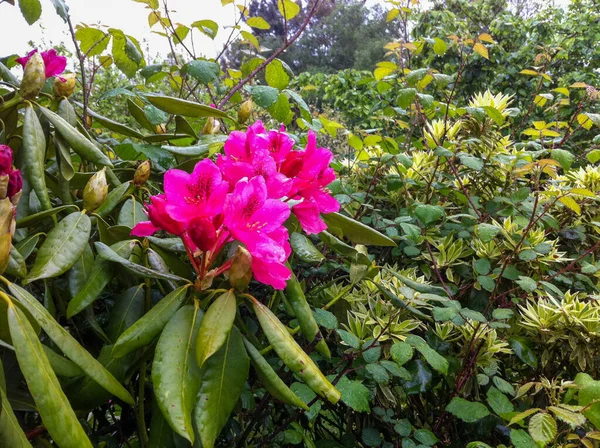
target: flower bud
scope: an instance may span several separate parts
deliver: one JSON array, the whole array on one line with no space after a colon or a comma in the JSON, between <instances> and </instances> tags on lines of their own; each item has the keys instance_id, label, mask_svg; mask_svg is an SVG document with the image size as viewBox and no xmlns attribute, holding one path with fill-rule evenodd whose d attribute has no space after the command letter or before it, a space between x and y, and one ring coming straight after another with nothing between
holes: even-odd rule
<instances>
[{"instance_id":1,"label":"flower bud","mask_svg":"<svg viewBox=\"0 0 600 448\"><path fill-rule=\"evenodd\" d=\"M249 99L242 104L238 112L238 122L241 124L245 123L250 117L253 109L253 104L252 100Z\"/></svg>"},{"instance_id":2,"label":"flower bud","mask_svg":"<svg viewBox=\"0 0 600 448\"><path fill-rule=\"evenodd\" d=\"M22 176L20 170L13 170L9 175L9 180L8 182L6 195L15 206L17 205L20 199L22 191L23 183Z\"/></svg>"},{"instance_id":3,"label":"flower bud","mask_svg":"<svg viewBox=\"0 0 600 448\"><path fill-rule=\"evenodd\" d=\"M0 175L5 175L9 174L12 169L12 150L9 146L5 145L0 145Z\"/></svg>"},{"instance_id":4,"label":"flower bud","mask_svg":"<svg viewBox=\"0 0 600 448\"><path fill-rule=\"evenodd\" d=\"M135 172L134 177L134 184L139 187L145 184L150 177L151 169L151 165L149 160L145 160L138 166Z\"/></svg>"},{"instance_id":5,"label":"flower bud","mask_svg":"<svg viewBox=\"0 0 600 448\"><path fill-rule=\"evenodd\" d=\"M10 259L10 252L12 243L12 239L15 229L15 218L16 208L8 198L0 199L0 273L3 273L7 266Z\"/></svg>"},{"instance_id":6,"label":"flower bud","mask_svg":"<svg viewBox=\"0 0 600 448\"><path fill-rule=\"evenodd\" d=\"M55 78L53 88L54 86L54 92L57 97L67 97L71 96L75 89L76 85L76 79L75 74L69 73Z\"/></svg>"},{"instance_id":7,"label":"flower bud","mask_svg":"<svg viewBox=\"0 0 600 448\"><path fill-rule=\"evenodd\" d=\"M165 124L160 124L155 126L155 133L158 134L165 134L167 131L167 129Z\"/></svg>"},{"instance_id":8,"label":"flower bud","mask_svg":"<svg viewBox=\"0 0 600 448\"><path fill-rule=\"evenodd\" d=\"M210 219L200 217L196 217L189 223L187 230L189 237L199 250L203 251L207 251L212 249L217 239L215 227Z\"/></svg>"},{"instance_id":9,"label":"flower bud","mask_svg":"<svg viewBox=\"0 0 600 448\"><path fill-rule=\"evenodd\" d=\"M220 129L220 122L212 117L209 117L206 122L202 130L202 134L206 135L209 134L216 134Z\"/></svg>"},{"instance_id":10,"label":"flower bud","mask_svg":"<svg viewBox=\"0 0 600 448\"><path fill-rule=\"evenodd\" d=\"M106 167L92 176L84 189L83 196L83 200L84 208L88 211L92 211L98 208L104 201L108 191L108 187L106 179Z\"/></svg>"},{"instance_id":11,"label":"flower bud","mask_svg":"<svg viewBox=\"0 0 600 448\"><path fill-rule=\"evenodd\" d=\"M252 257L249 251L243 246L239 245L236 252L233 257L231 266L228 272L230 284L238 291L242 291L246 289L252 278Z\"/></svg>"},{"instance_id":12,"label":"flower bud","mask_svg":"<svg viewBox=\"0 0 600 448\"><path fill-rule=\"evenodd\" d=\"M31 55L24 68L24 73L20 88L20 93L23 98L27 99L31 99L38 96L46 80L45 71L45 65L41 55L37 51Z\"/></svg>"}]
</instances>

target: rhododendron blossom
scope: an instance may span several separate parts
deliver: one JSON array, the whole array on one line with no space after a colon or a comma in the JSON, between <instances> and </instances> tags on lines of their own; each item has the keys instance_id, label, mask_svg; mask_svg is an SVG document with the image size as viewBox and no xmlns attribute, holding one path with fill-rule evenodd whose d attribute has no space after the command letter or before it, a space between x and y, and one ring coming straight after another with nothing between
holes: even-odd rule
<instances>
[{"instance_id":1,"label":"rhododendron blossom","mask_svg":"<svg viewBox=\"0 0 600 448\"><path fill-rule=\"evenodd\" d=\"M295 214L306 233L319 233L327 228L319 214L339 211L339 204L326 188L336 177L329 165L334 155L327 149L317 147L315 134L310 132L305 150L293 150L295 142L281 127L278 131L267 131L259 120L244 132L232 131L224 146L224 154L218 155L216 163L206 158L197 164L191 174L177 169L167 170L164 180L165 194L151 197L145 209L150 220L136 225L132 231L135 236L148 236L160 229L181 237L197 275L199 287L206 287L206 282L230 268L231 260L218 267L213 266L218 255L229 242L236 241L244 245L252 257L252 273L256 280L282 290L292 274L285 262L291 253L288 230L283 226L291 213Z\"/></svg>"},{"instance_id":2,"label":"rhododendron blossom","mask_svg":"<svg viewBox=\"0 0 600 448\"><path fill-rule=\"evenodd\" d=\"M67 64L67 57L57 55L57 51L53 48L49 50L41 53L41 55L45 65L45 75L47 79L53 76L59 75L64 72ZM22 65L24 69L32 55L38 52L37 48L28 53L28 55L20 58L16 58L16 62ZM64 81L67 79L60 78Z\"/></svg>"}]
</instances>

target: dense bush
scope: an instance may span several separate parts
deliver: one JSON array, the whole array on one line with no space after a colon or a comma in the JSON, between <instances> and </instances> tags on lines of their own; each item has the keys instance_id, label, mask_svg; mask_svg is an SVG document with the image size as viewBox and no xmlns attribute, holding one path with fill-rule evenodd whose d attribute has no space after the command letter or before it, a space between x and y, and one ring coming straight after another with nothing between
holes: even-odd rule
<instances>
[{"instance_id":1,"label":"dense bush","mask_svg":"<svg viewBox=\"0 0 600 448\"><path fill-rule=\"evenodd\" d=\"M169 61L149 64L136 39L119 30L72 24L63 0L52 0L59 14L72 28L77 76L63 73L67 59L53 50L5 57L0 64L0 218L0 374L0 446L121 447L245 446L368 447L596 447L600 438L600 343L599 260L600 126L597 49L584 44L600 32L594 10L542 10L525 19L493 1L436 3L428 12L392 2L386 20L414 33L385 44L386 56L373 70L294 75L278 57L317 12L320 1L303 6L302 21L267 59L260 55L258 39L244 28L230 30L232 42L239 36L250 54L240 66L221 70L220 59L198 58L189 42L193 33L228 32L207 19L185 24L171 22L168 5L146 0L150 25L164 34L174 48ZM281 0L278 7L284 26L301 12L295 1ZM37 0L19 3L29 23L38 19ZM269 25L263 18L246 16L243 21L260 31ZM555 36L577 23L585 24L566 41ZM494 19L481 30L473 24L489 17L480 11L494 11ZM512 41L509 22L526 28ZM20 78L8 67L24 65Z\"/></svg>"}]
</instances>

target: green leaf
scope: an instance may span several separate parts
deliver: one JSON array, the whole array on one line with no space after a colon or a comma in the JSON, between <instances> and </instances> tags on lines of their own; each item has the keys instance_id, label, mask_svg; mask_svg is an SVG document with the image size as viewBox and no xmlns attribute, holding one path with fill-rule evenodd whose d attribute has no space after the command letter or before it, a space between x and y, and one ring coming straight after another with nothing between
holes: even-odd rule
<instances>
[{"instance_id":1,"label":"green leaf","mask_svg":"<svg viewBox=\"0 0 600 448\"><path fill-rule=\"evenodd\" d=\"M162 299L140 319L124 331L118 339L113 348L113 356L117 357L121 357L137 349L148 345L163 329L185 300L187 296L187 289L190 285L185 285L173 291Z\"/></svg>"},{"instance_id":2,"label":"green leaf","mask_svg":"<svg viewBox=\"0 0 600 448\"><path fill-rule=\"evenodd\" d=\"M447 50L447 45L445 41L439 38L434 38L433 51L434 49L435 54L440 56L445 54Z\"/></svg>"},{"instance_id":3,"label":"green leaf","mask_svg":"<svg viewBox=\"0 0 600 448\"><path fill-rule=\"evenodd\" d=\"M32 226L37 224L47 218L69 209L77 209L76 205L65 205L57 207L51 209L42 211L34 214L29 215L16 221L16 228L24 228Z\"/></svg>"},{"instance_id":4,"label":"green leaf","mask_svg":"<svg viewBox=\"0 0 600 448\"><path fill-rule=\"evenodd\" d=\"M101 206L95 210L95 214L96 214L103 218L110 214L115 207L126 197L127 197L127 193L131 186L131 182L125 182L120 185L109 192Z\"/></svg>"},{"instance_id":5,"label":"green leaf","mask_svg":"<svg viewBox=\"0 0 600 448\"><path fill-rule=\"evenodd\" d=\"M148 448L176 448L173 431L164 417L161 412L156 399L152 400L152 408L151 419L148 438Z\"/></svg>"},{"instance_id":6,"label":"green leaf","mask_svg":"<svg viewBox=\"0 0 600 448\"><path fill-rule=\"evenodd\" d=\"M71 280L71 274L69 278L77 291L69 303L67 309L68 319L82 311L94 302L112 279L113 273L111 264L107 261L98 257L91 266L85 276L80 271L81 266L76 264L70 272L75 278ZM114 244L112 248L120 255L128 257L133 249L133 243L130 241L123 241ZM87 264L90 264L88 259Z\"/></svg>"},{"instance_id":7,"label":"green leaf","mask_svg":"<svg viewBox=\"0 0 600 448\"><path fill-rule=\"evenodd\" d=\"M285 89L288 85L290 81L290 78L283 65L281 61L277 59L275 59L267 65L265 73L265 78L269 86L273 87L279 90Z\"/></svg>"},{"instance_id":8,"label":"green leaf","mask_svg":"<svg viewBox=\"0 0 600 448\"><path fill-rule=\"evenodd\" d=\"M471 169L477 171L481 171L483 168L484 164L483 160L477 157L470 156L466 155L463 155L459 157L462 165L466 166Z\"/></svg>"},{"instance_id":9,"label":"green leaf","mask_svg":"<svg viewBox=\"0 0 600 448\"><path fill-rule=\"evenodd\" d=\"M122 257L108 246L101 242L95 242L95 246L99 257L108 261L119 263L133 273L142 277L159 278L166 280L189 282L187 280L176 275L164 273L151 269L145 267L132 262Z\"/></svg>"},{"instance_id":10,"label":"green leaf","mask_svg":"<svg viewBox=\"0 0 600 448\"><path fill-rule=\"evenodd\" d=\"M497 389L495 387L491 387L487 393L487 398L488 404L495 413L500 416L510 413L514 411L514 407L508 398Z\"/></svg>"},{"instance_id":11,"label":"green leaf","mask_svg":"<svg viewBox=\"0 0 600 448\"><path fill-rule=\"evenodd\" d=\"M446 213L443 207L423 204L420 204L415 209L415 215L426 227L440 220L444 217Z\"/></svg>"},{"instance_id":12,"label":"green leaf","mask_svg":"<svg viewBox=\"0 0 600 448\"><path fill-rule=\"evenodd\" d=\"M170 320L162 332L156 347L152 370L152 380L158 405L168 423L175 432L193 443L195 437L192 425L191 417L197 393L200 387L201 373L194 359L196 337L203 316L202 312L196 307L189 305L181 308Z\"/></svg>"},{"instance_id":13,"label":"green leaf","mask_svg":"<svg viewBox=\"0 0 600 448\"><path fill-rule=\"evenodd\" d=\"M255 103L261 107L266 109L276 103L279 97L279 90L273 87L267 86L262 86L258 85L250 88L250 92Z\"/></svg>"},{"instance_id":14,"label":"green leaf","mask_svg":"<svg viewBox=\"0 0 600 448\"><path fill-rule=\"evenodd\" d=\"M75 33L76 38L80 43L80 50L89 57L98 56L106 49L110 41L110 35L108 35L99 29L90 27L79 26Z\"/></svg>"},{"instance_id":15,"label":"green leaf","mask_svg":"<svg viewBox=\"0 0 600 448\"><path fill-rule=\"evenodd\" d=\"M70 378L76 377L84 375L84 373L76 364L69 360L65 357L58 354L48 347L42 344L42 347L54 372L59 376Z\"/></svg>"},{"instance_id":16,"label":"green leaf","mask_svg":"<svg viewBox=\"0 0 600 448\"><path fill-rule=\"evenodd\" d=\"M497 376L493 376L493 382L498 389L502 392L509 395L514 396L515 394L515 390L513 386L507 381Z\"/></svg>"},{"instance_id":17,"label":"green leaf","mask_svg":"<svg viewBox=\"0 0 600 448\"><path fill-rule=\"evenodd\" d=\"M266 30L270 29L270 25L269 24L266 20L261 17L251 17L246 20L246 24L251 27L257 29Z\"/></svg>"},{"instance_id":18,"label":"green leaf","mask_svg":"<svg viewBox=\"0 0 600 448\"><path fill-rule=\"evenodd\" d=\"M512 349L517 357L528 365L533 368L537 368L538 362L536 355L530 347L528 342L525 338L521 337L514 337L509 340Z\"/></svg>"},{"instance_id":19,"label":"green leaf","mask_svg":"<svg viewBox=\"0 0 600 448\"><path fill-rule=\"evenodd\" d=\"M370 412L369 401L370 398L369 389L359 381L350 380L346 377L342 377L336 386L342 395L342 401L356 412Z\"/></svg>"},{"instance_id":20,"label":"green leaf","mask_svg":"<svg viewBox=\"0 0 600 448\"><path fill-rule=\"evenodd\" d=\"M578 404L587 407L587 410L583 413L597 429L600 429L600 381L596 381L589 375L585 373L578 373L575 378L575 384L579 385Z\"/></svg>"},{"instance_id":21,"label":"green leaf","mask_svg":"<svg viewBox=\"0 0 600 448\"><path fill-rule=\"evenodd\" d=\"M373 428L364 428L362 431L362 440L365 445L369 447L378 447L382 444L382 439L380 434L378 430Z\"/></svg>"},{"instance_id":22,"label":"green leaf","mask_svg":"<svg viewBox=\"0 0 600 448\"><path fill-rule=\"evenodd\" d=\"M17 419L6 396L6 387L4 379L4 369L0 360L0 446L3 446L13 448L32 448L26 436L21 428Z\"/></svg>"},{"instance_id":23,"label":"green leaf","mask_svg":"<svg viewBox=\"0 0 600 448\"><path fill-rule=\"evenodd\" d=\"M244 347L241 335L237 329L233 328L230 332L225 343L215 354L206 360L202 377L201 387L197 397L195 412L195 428L199 435L203 448L213 448L216 440L225 425L241 394L249 372L249 359Z\"/></svg>"},{"instance_id":24,"label":"green leaf","mask_svg":"<svg viewBox=\"0 0 600 448\"><path fill-rule=\"evenodd\" d=\"M67 357L76 364L90 377L107 390L129 404L133 404L134 400L126 389L94 358L58 323L54 319L38 300L18 285L5 281L8 287L17 300L26 307L48 336Z\"/></svg>"},{"instance_id":25,"label":"green leaf","mask_svg":"<svg viewBox=\"0 0 600 448\"><path fill-rule=\"evenodd\" d=\"M378 364L371 363L366 365L366 370L375 381L379 384L387 384L389 381L389 375L386 369L382 366Z\"/></svg>"},{"instance_id":26,"label":"green leaf","mask_svg":"<svg viewBox=\"0 0 600 448\"><path fill-rule=\"evenodd\" d=\"M411 345L403 341L399 341L394 343L390 349L390 354L396 363L400 366L402 366L408 362L412 358L414 353Z\"/></svg>"},{"instance_id":27,"label":"green leaf","mask_svg":"<svg viewBox=\"0 0 600 448\"><path fill-rule=\"evenodd\" d=\"M496 226L488 224L479 224L476 228L476 232L478 237L485 243L489 242L499 233L501 229Z\"/></svg>"},{"instance_id":28,"label":"green leaf","mask_svg":"<svg viewBox=\"0 0 600 448\"><path fill-rule=\"evenodd\" d=\"M318 325L330 330L336 329L339 325L336 316L332 313L326 310L318 308L314 308L313 313L314 317Z\"/></svg>"},{"instance_id":29,"label":"green leaf","mask_svg":"<svg viewBox=\"0 0 600 448\"><path fill-rule=\"evenodd\" d=\"M568 171L575 160L575 156L570 152L566 150L560 149L552 149L551 154L551 158L559 162L564 171Z\"/></svg>"},{"instance_id":30,"label":"green leaf","mask_svg":"<svg viewBox=\"0 0 600 448\"><path fill-rule=\"evenodd\" d=\"M232 328L237 310L236 298L233 289L219 296L211 305L208 309L199 329L196 344L196 360L199 367L202 367L206 360L218 351L228 339L228 336Z\"/></svg>"},{"instance_id":31,"label":"green leaf","mask_svg":"<svg viewBox=\"0 0 600 448\"><path fill-rule=\"evenodd\" d=\"M112 54L115 64L119 70L125 74L128 78L132 78L136 73L138 69L145 65L143 62L143 57L138 43L133 37L126 35L120 30L111 28L109 31L112 36Z\"/></svg>"},{"instance_id":32,"label":"green leaf","mask_svg":"<svg viewBox=\"0 0 600 448\"><path fill-rule=\"evenodd\" d=\"M11 303L8 309L8 320L11 336L21 371L27 383L30 392L33 397L40 415L45 426L57 445L68 448L93 447L80 424L51 367L47 357L33 329L24 314Z\"/></svg>"},{"instance_id":33,"label":"green leaf","mask_svg":"<svg viewBox=\"0 0 600 448\"><path fill-rule=\"evenodd\" d=\"M427 342L420 337L415 335L410 335L406 338L406 342L418 350L423 356L428 364L434 369L443 375L447 375L449 364L447 360L428 345Z\"/></svg>"},{"instance_id":34,"label":"green leaf","mask_svg":"<svg viewBox=\"0 0 600 448\"><path fill-rule=\"evenodd\" d=\"M40 18L42 10L39 0L19 0L19 6L22 14L29 25L31 25L37 21Z\"/></svg>"},{"instance_id":35,"label":"green leaf","mask_svg":"<svg viewBox=\"0 0 600 448\"><path fill-rule=\"evenodd\" d=\"M300 11L300 6L291 0L278 0L278 9L280 13L286 21L293 19Z\"/></svg>"},{"instance_id":36,"label":"green leaf","mask_svg":"<svg viewBox=\"0 0 600 448\"><path fill-rule=\"evenodd\" d=\"M537 254L534 250L528 249L526 249L519 252L519 259L523 260L524 261L532 261L536 259L537 258Z\"/></svg>"},{"instance_id":37,"label":"green leaf","mask_svg":"<svg viewBox=\"0 0 600 448\"><path fill-rule=\"evenodd\" d=\"M29 184L35 192L44 210L49 210L52 206L46 184L45 166L46 152L46 139L40 122L32 105L25 108L23 123L23 142L22 146L23 158L23 173Z\"/></svg>"},{"instance_id":38,"label":"green leaf","mask_svg":"<svg viewBox=\"0 0 600 448\"><path fill-rule=\"evenodd\" d=\"M407 437L411 434L412 430L412 426L408 420L407 419L403 419L397 422L394 426L394 430L401 436L403 437Z\"/></svg>"},{"instance_id":39,"label":"green leaf","mask_svg":"<svg viewBox=\"0 0 600 448\"><path fill-rule=\"evenodd\" d=\"M490 272L491 268L491 264L489 260L485 258L481 259L478 259L475 263L475 269L478 274L482 275L486 275Z\"/></svg>"},{"instance_id":40,"label":"green leaf","mask_svg":"<svg viewBox=\"0 0 600 448\"><path fill-rule=\"evenodd\" d=\"M218 79L220 72L220 68L218 64L214 62L205 60L193 60L186 64L185 68L185 72L202 83L204 84L208 84Z\"/></svg>"},{"instance_id":41,"label":"green leaf","mask_svg":"<svg viewBox=\"0 0 600 448\"><path fill-rule=\"evenodd\" d=\"M201 32L212 39L214 39L218 33L219 27L217 23L211 20L204 20L196 21L191 24L192 27L197 28Z\"/></svg>"},{"instance_id":42,"label":"green leaf","mask_svg":"<svg viewBox=\"0 0 600 448\"><path fill-rule=\"evenodd\" d=\"M325 259L324 255L319 251L307 237L302 234L297 232L293 232L290 237L290 244L295 254L303 261L307 263L319 263Z\"/></svg>"},{"instance_id":43,"label":"green leaf","mask_svg":"<svg viewBox=\"0 0 600 448\"><path fill-rule=\"evenodd\" d=\"M424 445L427 446L434 446L438 441L437 437L430 431L426 429L420 429L415 431L414 438Z\"/></svg>"},{"instance_id":44,"label":"green leaf","mask_svg":"<svg viewBox=\"0 0 600 448\"><path fill-rule=\"evenodd\" d=\"M360 348L360 339L356 336L355 335L344 330L337 330L337 332L344 343L348 345L353 348L358 349Z\"/></svg>"},{"instance_id":45,"label":"green leaf","mask_svg":"<svg viewBox=\"0 0 600 448\"><path fill-rule=\"evenodd\" d=\"M211 117L232 119L226 113L218 109L203 105L194 102L172 97L154 94L146 94L146 98L151 104L164 111L171 114L175 114L192 117Z\"/></svg>"},{"instance_id":46,"label":"green leaf","mask_svg":"<svg viewBox=\"0 0 600 448\"><path fill-rule=\"evenodd\" d=\"M523 430L511 430L510 435L510 439L514 446L514 448L539 448L539 445Z\"/></svg>"},{"instance_id":47,"label":"green leaf","mask_svg":"<svg viewBox=\"0 0 600 448\"><path fill-rule=\"evenodd\" d=\"M117 225L129 227L131 229L140 222L147 221L147 216L145 212L142 204L138 202L132 197L125 202L120 210L117 222Z\"/></svg>"},{"instance_id":48,"label":"green leaf","mask_svg":"<svg viewBox=\"0 0 600 448\"><path fill-rule=\"evenodd\" d=\"M418 92L413 88L406 88L404 89L399 89L396 93L398 106L404 109L408 108L414 101Z\"/></svg>"},{"instance_id":49,"label":"green leaf","mask_svg":"<svg viewBox=\"0 0 600 448\"><path fill-rule=\"evenodd\" d=\"M339 213L332 213L321 216L331 231L341 237L345 237L354 244L359 244L379 246L386 246L395 247L396 243L388 237L370 227L363 224L351 218Z\"/></svg>"},{"instance_id":50,"label":"green leaf","mask_svg":"<svg viewBox=\"0 0 600 448\"><path fill-rule=\"evenodd\" d=\"M529 277L523 276L519 276L518 280L516 282L521 288L527 292L534 292L537 288L537 282L533 279Z\"/></svg>"},{"instance_id":51,"label":"green leaf","mask_svg":"<svg viewBox=\"0 0 600 448\"><path fill-rule=\"evenodd\" d=\"M454 397L446 407L446 410L461 420L471 424L489 415L489 411L486 406L479 402L471 402L459 397Z\"/></svg>"},{"instance_id":52,"label":"green leaf","mask_svg":"<svg viewBox=\"0 0 600 448\"><path fill-rule=\"evenodd\" d=\"M528 425L529 433L535 442L544 446L553 441L557 433L557 425L555 420L550 414L544 413L538 413L531 418Z\"/></svg>"},{"instance_id":53,"label":"green leaf","mask_svg":"<svg viewBox=\"0 0 600 448\"><path fill-rule=\"evenodd\" d=\"M122 333L128 329L144 314L145 306L145 293L144 284L129 288L122 292L116 299L111 311L111 317L106 329L106 333L110 341L115 341L120 337Z\"/></svg>"},{"instance_id":54,"label":"green leaf","mask_svg":"<svg viewBox=\"0 0 600 448\"><path fill-rule=\"evenodd\" d=\"M501 112L493 106L482 106L486 113L498 126L502 126L503 124L505 119Z\"/></svg>"},{"instance_id":55,"label":"green leaf","mask_svg":"<svg viewBox=\"0 0 600 448\"><path fill-rule=\"evenodd\" d=\"M62 219L48 235L38 252L35 263L26 279L26 284L39 279L55 277L62 274L72 267L82 254L90 238L91 224L89 217L85 214L80 212L75 212Z\"/></svg>"},{"instance_id":56,"label":"green leaf","mask_svg":"<svg viewBox=\"0 0 600 448\"><path fill-rule=\"evenodd\" d=\"M555 406L551 406L547 408L560 420L566 423L574 430L579 426L583 426L586 422L586 418L583 414L574 412L570 410L561 407Z\"/></svg>"}]
</instances>

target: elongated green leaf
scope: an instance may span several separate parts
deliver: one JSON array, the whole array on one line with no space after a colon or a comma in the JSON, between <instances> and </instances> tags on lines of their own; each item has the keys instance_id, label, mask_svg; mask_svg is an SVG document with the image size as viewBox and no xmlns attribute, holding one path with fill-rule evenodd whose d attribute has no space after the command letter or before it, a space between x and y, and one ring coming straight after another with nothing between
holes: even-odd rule
<instances>
[{"instance_id":1,"label":"elongated green leaf","mask_svg":"<svg viewBox=\"0 0 600 448\"><path fill-rule=\"evenodd\" d=\"M217 352L227 339L233 325L237 309L235 293L231 290L218 297L211 305L207 311L198 332L198 338L196 342L196 360L199 367L202 367L205 361L216 352Z\"/></svg>"},{"instance_id":2,"label":"elongated green leaf","mask_svg":"<svg viewBox=\"0 0 600 448\"><path fill-rule=\"evenodd\" d=\"M353 219L338 213L331 213L322 216L328 226L330 231L348 239L355 244L359 244L381 246L389 246L393 247L397 244L388 237L373 229Z\"/></svg>"},{"instance_id":3,"label":"elongated green leaf","mask_svg":"<svg viewBox=\"0 0 600 448\"><path fill-rule=\"evenodd\" d=\"M296 255L303 261L309 263L319 263L325 258L307 237L302 234L295 232L293 232L290 237L290 243L293 250Z\"/></svg>"},{"instance_id":4,"label":"elongated green leaf","mask_svg":"<svg viewBox=\"0 0 600 448\"><path fill-rule=\"evenodd\" d=\"M143 315L145 308L145 293L144 284L129 288L117 297L111 313L111 317L107 329L107 335L111 341L115 341Z\"/></svg>"},{"instance_id":5,"label":"elongated green leaf","mask_svg":"<svg viewBox=\"0 0 600 448\"><path fill-rule=\"evenodd\" d=\"M76 205L65 205L57 207L51 209L42 211L28 216L16 221L16 228L23 228L35 225L44 219L69 209L77 209Z\"/></svg>"},{"instance_id":6,"label":"elongated green leaf","mask_svg":"<svg viewBox=\"0 0 600 448\"><path fill-rule=\"evenodd\" d=\"M220 148L222 144L228 137L221 135L207 135L205 136L201 136L196 144L192 146L169 146L167 145L161 147L173 154L195 157L211 154L211 150L216 150Z\"/></svg>"},{"instance_id":7,"label":"elongated green leaf","mask_svg":"<svg viewBox=\"0 0 600 448\"><path fill-rule=\"evenodd\" d=\"M16 299L27 308L46 333L67 357L76 364L89 376L97 382L104 388L129 404L133 404L134 400L126 389L95 359L59 324L55 320L39 301L25 290L16 284L5 281L9 289Z\"/></svg>"},{"instance_id":8,"label":"elongated green leaf","mask_svg":"<svg viewBox=\"0 0 600 448\"><path fill-rule=\"evenodd\" d=\"M25 109L23 124L23 162L24 175L35 192L44 210L48 210L52 207L46 185L45 174L46 141L42 127L33 107L28 105Z\"/></svg>"},{"instance_id":9,"label":"elongated green leaf","mask_svg":"<svg viewBox=\"0 0 600 448\"><path fill-rule=\"evenodd\" d=\"M206 360L201 386L196 404L194 420L195 427L199 435L203 448L213 448L215 441L226 423L240 396L249 372L249 359L244 346L241 335L237 329L233 327L224 345L212 356Z\"/></svg>"},{"instance_id":10,"label":"elongated green leaf","mask_svg":"<svg viewBox=\"0 0 600 448\"><path fill-rule=\"evenodd\" d=\"M6 396L6 387L4 379L4 373L2 364L0 360L0 446L15 448L31 448L31 446L19 424L10 404Z\"/></svg>"},{"instance_id":11,"label":"elongated green leaf","mask_svg":"<svg viewBox=\"0 0 600 448\"><path fill-rule=\"evenodd\" d=\"M141 133L127 126L110 119L99 114L93 111L88 108L87 110L88 114L104 127L110 130L126 136L132 137L140 139L144 136ZM82 109L83 105L79 103L74 103Z\"/></svg>"},{"instance_id":12,"label":"elongated green leaf","mask_svg":"<svg viewBox=\"0 0 600 448\"><path fill-rule=\"evenodd\" d=\"M112 167L112 164L106 155L99 150L95 145L76 129L65 120L53 112L43 107L38 107L41 112L54 126L56 130L64 139L75 152L85 159L91 162L99 165Z\"/></svg>"},{"instance_id":13,"label":"elongated green leaf","mask_svg":"<svg viewBox=\"0 0 600 448\"><path fill-rule=\"evenodd\" d=\"M59 384L58 380L39 341L27 319L19 309L13 306L9 306L8 313L9 328L19 365L28 385L29 390L36 403L38 411L45 426L56 443L61 447L72 448L92 447L91 443L87 437Z\"/></svg>"},{"instance_id":14,"label":"elongated green leaf","mask_svg":"<svg viewBox=\"0 0 600 448\"><path fill-rule=\"evenodd\" d=\"M194 359L195 343L199 326L202 320L202 311L197 307L190 305L183 307L173 316L164 329L160 337L156 349L152 369L152 379L155 391L155 396L162 414L175 432L193 443L195 437L192 427L191 417L196 395L200 387L201 373Z\"/></svg>"},{"instance_id":15,"label":"elongated green leaf","mask_svg":"<svg viewBox=\"0 0 600 448\"><path fill-rule=\"evenodd\" d=\"M224 112L215 108L190 101L177 98L153 94L146 94L146 97L149 102L158 108L168 113L192 117L212 117L233 119Z\"/></svg>"},{"instance_id":16,"label":"elongated green leaf","mask_svg":"<svg viewBox=\"0 0 600 448\"><path fill-rule=\"evenodd\" d=\"M271 366L254 346L244 337L243 341L249 356L259 379L268 392L275 398L285 403L302 408L307 411L309 410L308 406L284 383Z\"/></svg>"},{"instance_id":17,"label":"elongated green leaf","mask_svg":"<svg viewBox=\"0 0 600 448\"><path fill-rule=\"evenodd\" d=\"M174 433L173 431L164 417L161 412L156 399L154 399L152 403L152 414L149 432L148 448L176 448L174 440Z\"/></svg>"},{"instance_id":18,"label":"elongated green leaf","mask_svg":"<svg viewBox=\"0 0 600 448\"><path fill-rule=\"evenodd\" d=\"M76 279L69 278L70 283L69 286L73 285L73 292L77 291L67 306L67 317L70 318L80 312L93 303L108 284L113 277L113 270L110 262L100 258L95 260L91 259L91 267L85 273L81 271L82 266L77 263L70 272L75 271ZM111 246L119 256L129 257L133 248L133 241L121 241ZM90 265L89 257L85 264ZM83 283L80 277L84 277Z\"/></svg>"},{"instance_id":19,"label":"elongated green leaf","mask_svg":"<svg viewBox=\"0 0 600 448\"><path fill-rule=\"evenodd\" d=\"M142 221L147 221L147 216L144 212L144 209L141 203L137 202L134 198L129 198L123 205L120 211L118 218L117 225L129 227L131 229L137 224Z\"/></svg>"},{"instance_id":20,"label":"elongated green leaf","mask_svg":"<svg viewBox=\"0 0 600 448\"><path fill-rule=\"evenodd\" d=\"M75 212L66 217L51 231L38 252L35 263L26 279L26 283L43 278L51 278L60 275L70 269L80 257L89 241L91 229L91 223L89 218L85 213Z\"/></svg>"},{"instance_id":21,"label":"elongated green leaf","mask_svg":"<svg viewBox=\"0 0 600 448\"><path fill-rule=\"evenodd\" d=\"M100 242L96 242L95 246L99 256L104 259L113 262L119 263L132 272L142 277L159 278L167 280L182 281L189 283L189 281L176 275L159 272L134 263L122 257L106 245Z\"/></svg>"},{"instance_id":22,"label":"elongated green leaf","mask_svg":"<svg viewBox=\"0 0 600 448\"><path fill-rule=\"evenodd\" d=\"M105 217L112 212L112 211L122 200L126 198L129 191L132 186L131 182L125 182L120 185L109 192L101 206L94 212L101 217Z\"/></svg>"},{"instance_id":23,"label":"elongated green leaf","mask_svg":"<svg viewBox=\"0 0 600 448\"><path fill-rule=\"evenodd\" d=\"M88 283L91 271L94 261L94 255L91 247L87 244L81 256L69 271L68 276L69 291L72 297L75 297L82 288Z\"/></svg>"},{"instance_id":24,"label":"elongated green leaf","mask_svg":"<svg viewBox=\"0 0 600 448\"><path fill-rule=\"evenodd\" d=\"M52 368L57 376L69 377L70 378L79 376L84 375L84 372L74 363L68 359L58 354L48 347L44 345L41 345L49 361Z\"/></svg>"},{"instance_id":25,"label":"elongated green leaf","mask_svg":"<svg viewBox=\"0 0 600 448\"><path fill-rule=\"evenodd\" d=\"M113 356L117 357L121 357L135 350L148 344L160 333L167 323L179 308L186 298L189 285L185 285L175 290L166 296L155 306L151 309L140 319L128 328L118 339L113 349Z\"/></svg>"},{"instance_id":26,"label":"elongated green leaf","mask_svg":"<svg viewBox=\"0 0 600 448\"><path fill-rule=\"evenodd\" d=\"M24 258L18 250L13 246L12 246L10 250L10 256L7 267L6 265L5 273L19 277L24 278L27 274L27 269Z\"/></svg>"}]
</instances>

